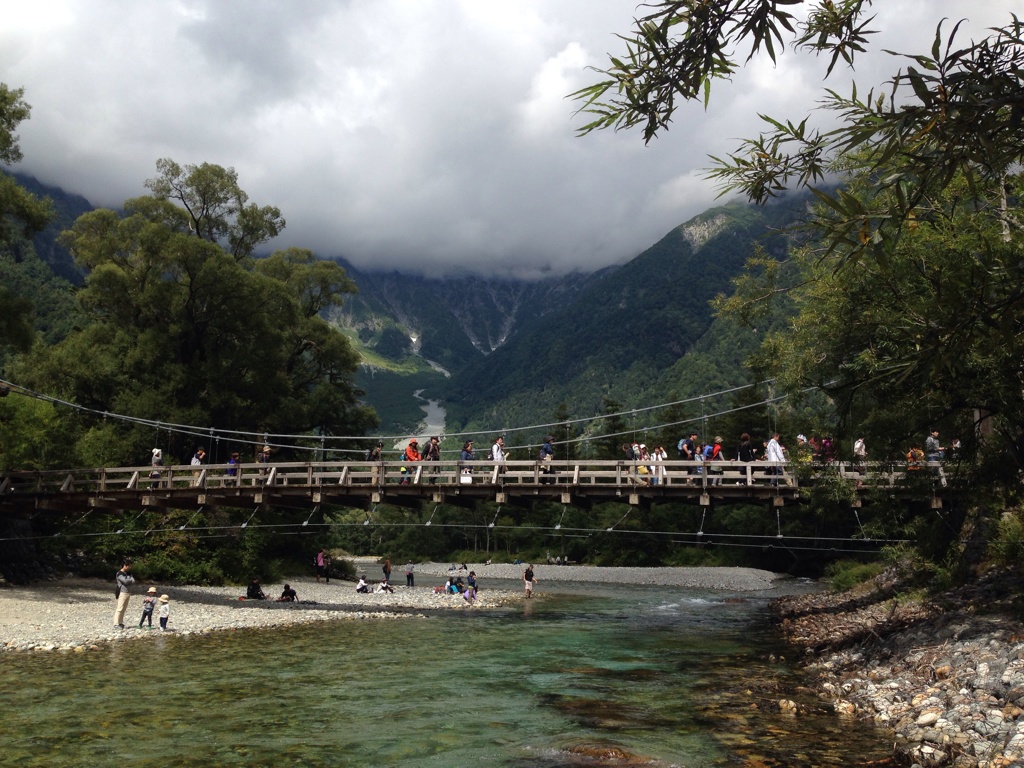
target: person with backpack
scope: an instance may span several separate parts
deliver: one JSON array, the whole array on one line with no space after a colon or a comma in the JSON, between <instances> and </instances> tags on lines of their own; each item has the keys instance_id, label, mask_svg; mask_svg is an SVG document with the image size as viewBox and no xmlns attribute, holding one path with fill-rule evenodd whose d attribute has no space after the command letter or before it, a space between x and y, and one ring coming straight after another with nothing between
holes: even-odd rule
<instances>
[{"instance_id":1,"label":"person with backpack","mask_svg":"<svg viewBox=\"0 0 1024 768\"><path fill-rule=\"evenodd\" d=\"M554 473L556 472L551 464L554 456L553 441L555 437L548 435L539 450L538 459L541 474L545 476L541 478L541 483L555 483Z\"/></svg>"},{"instance_id":2,"label":"person with backpack","mask_svg":"<svg viewBox=\"0 0 1024 768\"><path fill-rule=\"evenodd\" d=\"M681 458L685 461L694 462L700 459L699 453L698 436L697 432L691 432L690 435L681 442ZM695 475L700 474L700 467L691 466L686 471L688 475Z\"/></svg>"},{"instance_id":3,"label":"person with backpack","mask_svg":"<svg viewBox=\"0 0 1024 768\"><path fill-rule=\"evenodd\" d=\"M507 454L504 448L504 439L502 436L498 436L491 448L489 460L499 465L506 461L507 457ZM506 469L502 466L498 466L498 474L503 474Z\"/></svg>"},{"instance_id":4,"label":"person with backpack","mask_svg":"<svg viewBox=\"0 0 1024 768\"><path fill-rule=\"evenodd\" d=\"M424 449L422 456L422 461L431 463L431 467L428 471L431 475L429 482L433 485L436 481L436 476L439 472L440 453L439 442L439 437L432 436Z\"/></svg>"},{"instance_id":5,"label":"person with backpack","mask_svg":"<svg viewBox=\"0 0 1024 768\"><path fill-rule=\"evenodd\" d=\"M706 445L703 452L703 460L707 463L722 461L722 449L723 437L716 436L713 442ZM710 475L721 475L722 469L716 470L708 466L709 484L714 485L721 485L721 477L711 479Z\"/></svg>"},{"instance_id":6,"label":"person with backpack","mask_svg":"<svg viewBox=\"0 0 1024 768\"><path fill-rule=\"evenodd\" d=\"M414 437L409 443L403 455L403 462L410 463L422 461L422 456L418 448L418 442ZM409 473L412 472L412 468L403 466L401 470L403 475L402 484L409 484L410 480Z\"/></svg>"},{"instance_id":7,"label":"person with backpack","mask_svg":"<svg viewBox=\"0 0 1024 768\"><path fill-rule=\"evenodd\" d=\"M502 436L498 436L495 440L490 450L489 459L494 462L504 462L507 458L507 453L504 447L504 439Z\"/></svg>"},{"instance_id":8,"label":"person with backpack","mask_svg":"<svg viewBox=\"0 0 1024 768\"><path fill-rule=\"evenodd\" d=\"M368 450L364 460L375 463L371 469L371 482L375 485L379 485L383 479L382 466L383 458L382 456L383 442L379 440L376 445Z\"/></svg>"}]
</instances>

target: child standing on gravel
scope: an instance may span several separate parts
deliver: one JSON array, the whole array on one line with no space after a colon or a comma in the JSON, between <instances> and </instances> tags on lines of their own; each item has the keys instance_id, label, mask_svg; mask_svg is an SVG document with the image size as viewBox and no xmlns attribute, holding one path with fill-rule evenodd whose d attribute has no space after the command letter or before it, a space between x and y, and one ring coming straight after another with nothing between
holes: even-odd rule
<instances>
[{"instance_id":1,"label":"child standing on gravel","mask_svg":"<svg viewBox=\"0 0 1024 768\"><path fill-rule=\"evenodd\" d=\"M148 621L149 628L152 628L152 618L154 610L156 606L157 599L156 594L157 591L155 587L150 587L147 592L147 596L143 599L142 614L140 620L139 627L142 628L144 623Z\"/></svg>"},{"instance_id":2,"label":"child standing on gravel","mask_svg":"<svg viewBox=\"0 0 1024 768\"><path fill-rule=\"evenodd\" d=\"M170 614L169 597L166 593L159 597L160 608L159 606L159 617L160 629L166 632Z\"/></svg>"}]
</instances>

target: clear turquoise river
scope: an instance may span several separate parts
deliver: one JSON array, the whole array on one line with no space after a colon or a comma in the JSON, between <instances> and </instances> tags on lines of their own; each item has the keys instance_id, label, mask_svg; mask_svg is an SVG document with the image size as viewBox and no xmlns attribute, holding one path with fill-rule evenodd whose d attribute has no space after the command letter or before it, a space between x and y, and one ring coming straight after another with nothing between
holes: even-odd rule
<instances>
[{"instance_id":1,"label":"clear turquoise river","mask_svg":"<svg viewBox=\"0 0 1024 768\"><path fill-rule=\"evenodd\" d=\"M501 612L461 611L421 618L327 622L295 628L227 632L195 637L165 635L121 643L83 654L0 654L0 698L3 708L0 766L498 766L509 768L576 766L860 766L891 755L885 734L866 723L838 718L817 698L792 693L802 684L801 673L771 657L785 652L765 618L768 595L736 596L671 588L547 583L544 597ZM812 711L796 717L780 714L772 704L784 695L804 704Z\"/></svg>"}]
</instances>

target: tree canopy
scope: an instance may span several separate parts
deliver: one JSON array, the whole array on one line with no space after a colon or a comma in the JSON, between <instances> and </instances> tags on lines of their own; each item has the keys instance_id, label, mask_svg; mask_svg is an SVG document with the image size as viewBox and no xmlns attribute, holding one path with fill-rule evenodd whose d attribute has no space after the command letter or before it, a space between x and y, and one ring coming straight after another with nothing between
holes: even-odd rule
<instances>
[{"instance_id":1,"label":"tree canopy","mask_svg":"<svg viewBox=\"0 0 1024 768\"><path fill-rule=\"evenodd\" d=\"M44 228L52 215L51 207L47 200L36 197L22 187L8 174L0 172L0 251L7 254L15 243L27 239ZM7 346L22 350L30 347L33 337L32 312L33 308L31 300L12 291L10 285L0 286L0 348ZM13 89L4 83L0 83L0 163L13 164L23 159L16 132L19 124L30 117L31 107L24 100L24 88Z\"/></svg>"},{"instance_id":2,"label":"tree canopy","mask_svg":"<svg viewBox=\"0 0 1024 768\"><path fill-rule=\"evenodd\" d=\"M839 114L841 125L830 130L815 130L806 119L794 121L763 116L766 132L742 142L739 150L715 161L709 175L722 183L724 191L740 191L758 203L793 186L812 186L837 213L823 234L831 248L843 248L844 258L856 260L865 251L882 258L893 249L920 200L960 175L972 186L997 178L1024 157L1024 26L1015 15L979 42L959 43L960 25L937 20L933 42L928 52L892 55L904 63L883 88L861 97L855 85L849 97L825 88L822 109ZM574 93L582 113L593 117L580 133L606 128L622 129L642 125L645 142L669 127L679 100L710 99L714 80L727 80L740 65L736 50L747 50L747 60L765 54L774 61L788 42L799 51L828 57L827 75L841 59L853 67L870 40L870 0L729 0L712 4L703 0L664 0L647 5L652 12L637 19L632 35L623 36L628 54L612 58L603 79ZM832 174L845 172L850 153L856 153L858 165L877 174L877 183L889 193L885 209L866 210L853 197L827 193L820 183ZM788 9L805 6L806 18L799 22Z\"/></svg>"},{"instance_id":3,"label":"tree canopy","mask_svg":"<svg viewBox=\"0 0 1024 768\"><path fill-rule=\"evenodd\" d=\"M238 244L263 242L272 226L235 234L245 228L227 209L246 199L241 190L231 189L226 209L210 201L207 181L214 179L230 190L234 173L205 163L180 182L178 204L158 193L126 201L123 215L111 210L95 210L80 217L62 239L89 275L77 297L84 320L81 327L53 347L39 346L17 363L17 380L90 408L180 424L203 425L219 429L292 434L360 434L377 422L372 410L362 405L352 380L359 358L345 337L320 314L356 288L338 264L319 260L308 250L290 248L259 260ZM62 436L74 436L78 462L137 462L149 452L153 432L101 421L90 423L79 418ZM183 200L207 199L203 214L188 210ZM176 450L182 458L192 451L182 444ZM197 228L211 236L196 237ZM161 160L161 168L177 167Z\"/></svg>"},{"instance_id":4,"label":"tree canopy","mask_svg":"<svg viewBox=\"0 0 1024 768\"><path fill-rule=\"evenodd\" d=\"M768 335L757 363L793 390L810 385L829 391L847 417L857 403L897 439L938 419L965 427L980 417L994 415L999 430L1020 457L1018 436L1024 423L1020 353L1022 299L1018 278L1022 271L1019 167L1024 153L1024 25L1014 16L977 42L960 43L961 24L938 20L929 51L897 55L898 68L882 89L861 96L854 85L848 97L826 87L820 109L838 115L838 127L816 131L809 122L764 117L766 132L742 142L738 151L714 160L709 177L759 203L800 185L811 188L819 203L803 227L806 246L791 263L757 258L731 300L720 299L720 307L742 318L764 301L785 294L797 316L785 331ZM668 127L679 99L710 99L712 81L727 78L741 65L735 51L775 58L785 45L828 58L827 75L840 60L852 66L870 39L870 1L738 0L710 4L699 0L653 2L626 40L627 56L613 59L602 80L574 94L592 120L581 131L642 125L646 142ZM807 9L802 22L790 12L797 6Z\"/></svg>"}]
</instances>

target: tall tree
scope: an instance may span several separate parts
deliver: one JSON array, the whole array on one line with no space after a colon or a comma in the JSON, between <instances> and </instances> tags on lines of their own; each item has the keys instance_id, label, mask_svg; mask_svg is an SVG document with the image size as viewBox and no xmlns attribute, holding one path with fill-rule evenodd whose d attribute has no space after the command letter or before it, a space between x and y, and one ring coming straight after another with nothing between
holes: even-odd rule
<instances>
[{"instance_id":1,"label":"tall tree","mask_svg":"<svg viewBox=\"0 0 1024 768\"><path fill-rule=\"evenodd\" d=\"M0 249L7 253L15 241L29 238L43 229L53 214L49 201L36 197L22 187L8 174L0 172ZM0 347L9 346L22 350L28 349L33 339L32 303L27 297L13 292L8 285L0 286ZM31 107L24 100L24 88L11 89L6 83L0 83L0 164L14 164L23 159L16 132L19 124L30 117Z\"/></svg>"},{"instance_id":2,"label":"tall tree","mask_svg":"<svg viewBox=\"0 0 1024 768\"><path fill-rule=\"evenodd\" d=\"M800 122L765 117L766 131L716 163L710 174L728 190L739 190L760 202L794 185L810 186L821 204L806 225L813 248L799 265L798 318L788 334L770 334L764 355L790 386L820 384L848 407L855 392L868 393L879 404L898 403L904 385L922 401L912 409L887 410L911 419L967 417L976 408L1004 415L1003 432L1012 446L1022 425L1020 366L1013 360L1021 330L1019 292L1021 217L1015 202L1020 183L1010 176L1024 159L1024 24L1015 16L977 42L958 43L959 25L938 21L930 51L900 56L904 65L888 81L885 92L843 95L826 89L821 108L840 117L837 127L822 131ZM788 41L798 50L827 56L827 75L840 60L852 65L870 37L869 1L733 0L665 0L653 3L627 40L627 56L613 59L605 79L574 94L593 118L581 131L642 125L647 142L668 127L679 99L709 99L714 79L728 79L740 64L737 51L774 58ZM769 287L779 267L762 260ZM836 174L845 184L827 187L822 180ZM790 11L799 4L807 10L801 22Z\"/></svg>"},{"instance_id":3,"label":"tall tree","mask_svg":"<svg viewBox=\"0 0 1024 768\"><path fill-rule=\"evenodd\" d=\"M258 206L248 201L248 195L238 186L237 173L234 169L208 163L182 166L172 160L164 158L157 161L158 176L146 181L146 185L158 200L172 200L186 212L189 231L196 236L221 245L238 260L251 256L256 248L278 235L286 224L278 208L271 206Z\"/></svg>"},{"instance_id":4,"label":"tall tree","mask_svg":"<svg viewBox=\"0 0 1024 768\"><path fill-rule=\"evenodd\" d=\"M192 214L167 199L154 195L126 201L123 215L107 209L84 214L62 238L75 257L89 272L78 299L87 324L52 348L36 350L20 364L19 378L94 409L165 421L252 432L358 434L377 423L374 412L360 403L352 379L359 359L346 338L320 315L356 288L338 264L317 260L311 252L292 248L263 259L241 258L230 250L230 232L223 244L195 235ZM151 430L127 430L108 423L88 424L78 439L80 461L138 461L153 440ZM214 178L226 177L212 166L203 166Z\"/></svg>"}]
</instances>

